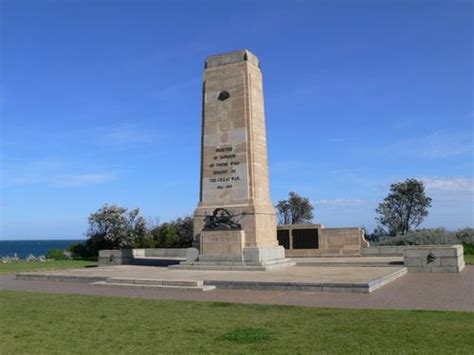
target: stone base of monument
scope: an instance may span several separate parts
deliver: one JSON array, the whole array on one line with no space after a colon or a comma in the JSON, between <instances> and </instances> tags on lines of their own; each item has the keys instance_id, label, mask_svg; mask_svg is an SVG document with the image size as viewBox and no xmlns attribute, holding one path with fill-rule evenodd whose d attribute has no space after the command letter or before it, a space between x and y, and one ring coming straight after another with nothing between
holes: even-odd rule
<instances>
[{"instance_id":1,"label":"stone base of monument","mask_svg":"<svg viewBox=\"0 0 474 355\"><path fill-rule=\"evenodd\" d=\"M242 230L225 230L223 231L203 231L201 234L200 247L200 251L193 254L189 253L189 257L178 265L170 265L169 269L186 269L209 270L231 270L264 271L277 269L296 265L289 259L285 258L285 249L281 246L273 246L245 247L245 232Z\"/></svg>"}]
</instances>

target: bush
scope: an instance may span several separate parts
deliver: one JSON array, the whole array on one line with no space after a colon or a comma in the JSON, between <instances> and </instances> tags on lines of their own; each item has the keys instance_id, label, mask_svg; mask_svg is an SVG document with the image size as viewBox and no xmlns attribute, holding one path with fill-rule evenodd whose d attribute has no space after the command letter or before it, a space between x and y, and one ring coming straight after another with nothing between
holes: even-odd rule
<instances>
[{"instance_id":1,"label":"bush","mask_svg":"<svg viewBox=\"0 0 474 355\"><path fill-rule=\"evenodd\" d=\"M465 228L455 232L456 238L462 243L474 247L474 228Z\"/></svg>"},{"instance_id":2,"label":"bush","mask_svg":"<svg viewBox=\"0 0 474 355\"><path fill-rule=\"evenodd\" d=\"M472 244L462 243L464 248L464 254L467 255L474 255L474 245Z\"/></svg>"},{"instance_id":3,"label":"bush","mask_svg":"<svg viewBox=\"0 0 474 355\"><path fill-rule=\"evenodd\" d=\"M179 218L168 223L163 223L151 230L151 235L154 242L154 248L187 248L192 246L193 238L193 219L188 216L183 218Z\"/></svg>"},{"instance_id":4,"label":"bush","mask_svg":"<svg viewBox=\"0 0 474 355\"><path fill-rule=\"evenodd\" d=\"M130 210L116 205L111 205L105 204L104 206L89 216L89 229L87 233L88 239L84 245L74 245L70 249L75 258L90 260L98 257L99 250L138 248L144 248L153 246L148 225L144 218L140 214L139 208Z\"/></svg>"},{"instance_id":5,"label":"bush","mask_svg":"<svg viewBox=\"0 0 474 355\"><path fill-rule=\"evenodd\" d=\"M155 228L151 231L152 236L155 242L155 248L172 248L176 246L178 239L178 235L175 229L171 224L167 223L163 223Z\"/></svg>"},{"instance_id":6,"label":"bush","mask_svg":"<svg viewBox=\"0 0 474 355\"><path fill-rule=\"evenodd\" d=\"M57 249L50 249L46 255L47 260L48 259L57 260L66 260L70 258L66 256L63 250Z\"/></svg>"},{"instance_id":7,"label":"bush","mask_svg":"<svg viewBox=\"0 0 474 355\"><path fill-rule=\"evenodd\" d=\"M187 248L192 246L193 240L193 218L189 216L185 216L187 217L177 219L171 222L172 227L173 226L176 231L178 238L176 245L177 248Z\"/></svg>"},{"instance_id":8,"label":"bush","mask_svg":"<svg viewBox=\"0 0 474 355\"><path fill-rule=\"evenodd\" d=\"M393 245L429 245L452 244L462 244L465 250L465 254L474 254L474 228L466 228L455 231L448 231L444 228L436 228L434 229L422 229L408 232L404 235L400 235L393 237L386 237L382 238L377 242L372 243L375 245L386 245L384 246Z\"/></svg>"},{"instance_id":9,"label":"bush","mask_svg":"<svg viewBox=\"0 0 474 355\"><path fill-rule=\"evenodd\" d=\"M89 248L89 240L84 243L77 243L70 245L67 251L71 253L71 257L75 260L97 261L98 255L96 251Z\"/></svg>"},{"instance_id":10,"label":"bush","mask_svg":"<svg viewBox=\"0 0 474 355\"><path fill-rule=\"evenodd\" d=\"M186 248L192 246L193 238L193 219L189 216L157 225L153 228L150 222L146 222L144 218L140 215L139 209L130 210L116 205L111 205L105 204L104 206L89 216L89 229L87 234L88 238L84 243L79 243L71 245L68 250L71 254L73 259L86 260L97 260L99 251L113 249L144 248Z\"/></svg>"}]
</instances>

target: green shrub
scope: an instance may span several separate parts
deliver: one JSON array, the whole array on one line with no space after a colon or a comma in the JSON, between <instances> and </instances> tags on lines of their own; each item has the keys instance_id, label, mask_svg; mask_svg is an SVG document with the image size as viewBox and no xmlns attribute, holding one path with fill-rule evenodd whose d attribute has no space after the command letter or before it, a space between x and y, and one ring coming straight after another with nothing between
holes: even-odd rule
<instances>
[{"instance_id":1,"label":"green shrub","mask_svg":"<svg viewBox=\"0 0 474 355\"><path fill-rule=\"evenodd\" d=\"M186 217L173 220L167 223L162 223L151 230L151 239L153 242L153 247L158 248L187 248L192 246L193 238L193 219L187 215Z\"/></svg>"},{"instance_id":2,"label":"green shrub","mask_svg":"<svg viewBox=\"0 0 474 355\"><path fill-rule=\"evenodd\" d=\"M52 249L50 250L49 250L46 256L47 259L58 260L66 260L70 258L66 256L63 250L57 249Z\"/></svg>"},{"instance_id":3,"label":"green shrub","mask_svg":"<svg viewBox=\"0 0 474 355\"><path fill-rule=\"evenodd\" d=\"M463 242L464 252L465 255L474 255L474 245Z\"/></svg>"},{"instance_id":4,"label":"green shrub","mask_svg":"<svg viewBox=\"0 0 474 355\"><path fill-rule=\"evenodd\" d=\"M152 230L151 233L155 242L155 248L170 248L174 247L177 243L178 239L178 235L176 229L170 223L164 223Z\"/></svg>"},{"instance_id":5,"label":"green shrub","mask_svg":"<svg viewBox=\"0 0 474 355\"><path fill-rule=\"evenodd\" d=\"M380 245L384 246L393 245L429 245L452 244L462 244L465 250L465 254L474 254L474 228L466 228L455 231L448 231L444 228L435 228L433 229L422 229L408 232L404 235L400 235L393 237L386 237L382 238L378 241L373 243L375 245Z\"/></svg>"},{"instance_id":6,"label":"green shrub","mask_svg":"<svg viewBox=\"0 0 474 355\"><path fill-rule=\"evenodd\" d=\"M70 245L67 251L71 253L71 257L75 260L96 261L98 258L98 251L92 250L90 247L90 242L89 240L83 243L77 243Z\"/></svg>"}]
</instances>

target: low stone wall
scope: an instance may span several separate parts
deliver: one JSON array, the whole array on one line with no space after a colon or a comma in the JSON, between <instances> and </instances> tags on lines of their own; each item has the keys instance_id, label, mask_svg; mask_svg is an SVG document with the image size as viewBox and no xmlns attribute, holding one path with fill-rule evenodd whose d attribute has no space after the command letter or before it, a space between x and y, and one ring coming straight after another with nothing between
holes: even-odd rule
<instances>
[{"instance_id":1,"label":"low stone wall","mask_svg":"<svg viewBox=\"0 0 474 355\"><path fill-rule=\"evenodd\" d=\"M425 246L410 246L405 248L403 253L404 257L404 262L409 272L436 272L459 273L464 269L465 265L462 245L429 245Z\"/></svg>"},{"instance_id":2,"label":"low stone wall","mask_svg":"<svg viewBox=\"0 0 474 355\"><path fill-rule=\"evenodd\" d=\"M99 266L114 265L123 265L132 264L134 258L132 249L125 249L121 250L99 250Z\"/></svg>"},{"instance_id":3,"label":"low stone wall","mask_svg":"<svg viewBox=\"0 0 474 355\"><path fill-rule=\"evenodd\" d=\"M187 248L149 248L145 249L141 249L144 251L144 257L180 257L185 258L186 254ZM137 250L139 249L133 249L135 250L133 251Z\"/></svg>"},{"instance_id":4,"label":"low stone wall","mask_svg":"<svg viewBox=\"0 0 474 355\"><path fill-rule=\"evenodd\" d=\"M411 246L407 246L403 245L405 246L373 246L362 248L361 248L360 252L361 256L403 256L403 253L406 248Z\"/></svg>"},{"instance_id":5,"label":"low stone wall","mask_svg":"<svg viewBox=\"0 0 474 355\"><path fill-rule=\"evenodd\" d=\"M181 259L189 258L190 253L194 255L195 249L193 248L148 248L146 249L133 249L111 250L103 250L99 251L99 266L114 265L122 265L133 264L133 261L138 258L142 259L147 257L152 258L183 258Z\"/></svg>"},{"instance_id":6,"label":"low stone wall","mask_svg":"<svg viewBox=\"0 0 474 355\"><path fill-rule=\"evenodd\" d=\"M343 256L360 255L361 246L367 243L364 238L363 231L359 228L323 228L321 241L322 251L322 255L331 256Z\"/></svg>"},{"instance_id":7,"label":"low stone wall","mask_svg":"<svg viewBox=\"0 0 474 355\"><path fill-rule=\"evenodd\" d=\"M362 228L326 228L319 224L304 224L302 225L281 225L277 227L279 231L288 230L288 246L285 250L286 257L306 257L329 256L361 256L361 248L366 247L370 244L365 240ZM297 231L303 231L312 229L314 241L312 244L317 245L317 247L307 248L296 247L294 241L295 236L293 234Z\"/></svg>"}]
</instances>

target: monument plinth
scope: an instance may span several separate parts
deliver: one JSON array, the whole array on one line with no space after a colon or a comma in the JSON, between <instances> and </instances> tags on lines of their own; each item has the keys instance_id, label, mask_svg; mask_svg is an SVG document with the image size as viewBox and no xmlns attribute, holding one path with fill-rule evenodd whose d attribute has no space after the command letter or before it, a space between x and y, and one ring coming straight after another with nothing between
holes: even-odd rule
<instances>
[{"instance_id":1,"label":"monument plinth","mask_svg":"<svg viewBox=\"0 0 474 355\"><path fill-rule=\"evenodd\" d=\"M198 260L185 262L181 266L199 266L208 265L211 260L219 265L242 266L260 266L265 269L293 265L285 256L284 248L278 245L276 234L276 213L270 198L269 187L266 134L262 78L258 58L246 49L208 57L205 63L203 90L201 157L200 200L194 215L194 235L200 242L200 252Z\"/></svg>"}]
</instances>

